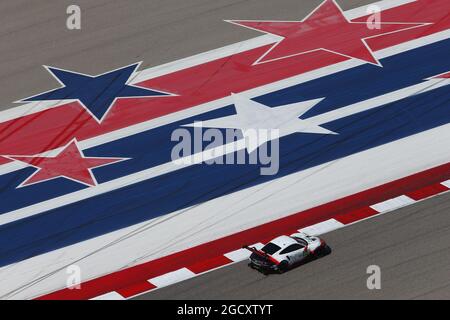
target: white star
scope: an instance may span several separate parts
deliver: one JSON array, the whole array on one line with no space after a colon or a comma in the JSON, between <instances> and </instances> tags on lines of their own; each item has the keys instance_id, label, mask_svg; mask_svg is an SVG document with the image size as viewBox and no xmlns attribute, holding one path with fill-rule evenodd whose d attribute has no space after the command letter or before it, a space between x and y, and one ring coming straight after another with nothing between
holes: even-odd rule
<instances>
[{"instance_id":1,"label":"white star","mask_svg":"<svg viewBox=\"0 0 450 320\"><path fill-rule=\"evenodd\" d=\"M275 107L269 107L237 94L232 94L233 101L237 114L224 117L186 125L184 126L191 127L222 128L227 129L240 129L246 141L246 147L249 152L253 151L263 144L274 139L296 133L333 134L338 134L306 120L298 118L324 99L317 99ZM275 131L279 133L275 136L271 134L258 135L257 143L250 141L254 136L254 131L261 132L260 130Z\"/></svg>"}]
</instances>

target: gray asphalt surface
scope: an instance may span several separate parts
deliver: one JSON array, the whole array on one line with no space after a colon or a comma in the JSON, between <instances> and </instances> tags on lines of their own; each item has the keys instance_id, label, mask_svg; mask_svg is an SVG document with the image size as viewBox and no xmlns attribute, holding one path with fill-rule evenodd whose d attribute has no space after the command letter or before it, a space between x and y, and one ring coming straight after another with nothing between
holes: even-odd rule
<instances>
[{"instance_id":1,"label":"gray asphalt surface","mask_svg":"<svg viewBox=\"0 0 450 320\"><path fill-rule=\"evenodd\" d=\"M48 65L90 74L98 74L139 61L143 61L141 68L145 68L158 65L261 35L261 33L225 23L223 19L274 19L287 20L300 19L307 15L321 0L130 0L80 0L75 2L71 0L16 0L12 1L0 1L0 18L1 22L0 39L0 110L16 106L13 102L60 86L41 65ZM81 30L70 30L66 29L67 7L75 3L81 7ZM372 0L343 0L338 1L345 10L373 2Z\"/></svg>"},{"instance_id":2,"label":"gray asphalt surface","mask_svg":"<svg viewBox=\"0 0 450 320\"><path fill-rule=\"evenodd\" d=\"M354 224L339 230L334 231L323 236L333 250L331 254L280 275L265 276L249 268L246 262L238 263L168 287L137 297L137 299L314 299L450 299L450 192L442 195L396 211ZM368 290L366 284L368 276L366 268L370 265L378 265L381 269L381 290Z\"/></svg>"}]
</instances>

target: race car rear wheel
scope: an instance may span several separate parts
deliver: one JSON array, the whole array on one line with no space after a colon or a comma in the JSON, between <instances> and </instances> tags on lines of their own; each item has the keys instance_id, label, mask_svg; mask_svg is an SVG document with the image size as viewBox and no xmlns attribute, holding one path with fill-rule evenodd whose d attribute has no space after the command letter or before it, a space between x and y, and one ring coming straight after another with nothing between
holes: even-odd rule
<instances>
[{"instance_id":1,"label":"race car rear wheel","mask_svg":"<svg viewBox=\"0 0 450 320\"><path fill-rule=\"evenodd\" d=\"M318 248L314 254L317 257L322 257L327 255L331 253L331 248L327 245L326 244Z\"/></svg>"},{"instance_id":2,"label":"race car rear wheel","mask_svg":"<svg viewBox=\"0 0 450 320\"><path fill-rule=\"evenodd\" d=\"M284 260L283 261L282 260L278 266L278 269L279 273L285 273L283 272L287 271L288 267L288 261Z\"/></svg>"}]
</instances>

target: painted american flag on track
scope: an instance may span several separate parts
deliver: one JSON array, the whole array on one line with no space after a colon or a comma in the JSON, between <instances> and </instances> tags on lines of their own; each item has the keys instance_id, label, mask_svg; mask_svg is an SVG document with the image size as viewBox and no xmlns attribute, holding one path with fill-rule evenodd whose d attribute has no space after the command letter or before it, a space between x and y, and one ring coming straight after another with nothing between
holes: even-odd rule
<instances>
[{"instance_id":1,"label":"painted american flag on track","mask_svg":"<svg viewBox=\"0 0 450 320\"><path fill-rule=\"evenodd\" d=\"M5 299L34 298L62 290L64 298L92 298L157 275L179 269L179 264L152 266L150 262L241 232L243 244L246 230L409 176L448 164L450 157L448 143L450 136L450 32L450 4L447 0L381 1L381 28L368 28L365 8L343 12L336 1L325 0L311 14L296 21L270 21L228 20L235 25L260 31L263 36L162 66L140 71L136 62L96 75L46 66L48 73L60 83L60 87L24 98L21 105L0 113L0 297ZM182 165L172 162L172 151L177 143L171 134L182 127L193 135L199 129L194 123L223 132L228 128L243 130L245 121L251 118L257 130L270 127L266 117L275 122L271 128L279 129L279 167L274 175L261 175L261 165L245 163L231 165L186 162ZM84 282L146 263L149 267L143 272L79 290L65 291L67 265L80 265ZM231 248L215 246L211 257ZM236 153L222 150L212 158ZM449 171L446 166L440 177L446 177Z\"/></svg>"}]
</instances>

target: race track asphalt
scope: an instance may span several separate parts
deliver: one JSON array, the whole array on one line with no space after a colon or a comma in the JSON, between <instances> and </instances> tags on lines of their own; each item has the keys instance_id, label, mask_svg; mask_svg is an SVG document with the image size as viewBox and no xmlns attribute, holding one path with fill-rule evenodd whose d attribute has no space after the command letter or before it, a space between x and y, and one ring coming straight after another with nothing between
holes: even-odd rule
<instances>
[{"instance_id":1,"label":"race track asphalt","mask_svg":"<svg viewBox=\"0 0 450 320\"><path fill-rule=\"evenodd\" d=\"M450 192L413 205L322 235L332 249L331 254L285 273L265 276L249 268L246 261L207 273L201 276L136 297L138 299L280 299L450 299ZM367 290L367 267L376 264L381 270L381 290Z\"/></svg>"}]
</instances>

